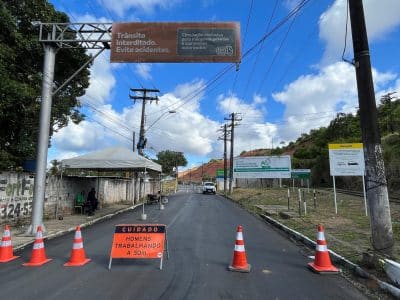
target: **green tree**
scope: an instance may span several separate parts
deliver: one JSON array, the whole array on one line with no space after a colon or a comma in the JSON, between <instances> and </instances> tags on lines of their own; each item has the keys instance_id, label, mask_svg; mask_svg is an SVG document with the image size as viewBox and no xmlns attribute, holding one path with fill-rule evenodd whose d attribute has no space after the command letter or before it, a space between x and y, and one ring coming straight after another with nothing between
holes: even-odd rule
<instances>
[{"instance_id":1,"label":"green tree","mask_svg":"<svg viewBox=\"0 0 400 300\"><path fill-rule=\"evenodd\" d=\"M162 167L163 173L173 175L174 173L174 168L187 165L187 161L185 157L182 152L179 152L167 150L166 151L162 151L157 154L157 158L156 162L160 164Z\"/></svg>"},{"instance_id":2,"label":"green tree","mask_svg":"<svg viewBox=\"0 0 400 300\"><path fill-rule=\"evenodd\" d=\"M49 163L51 163L51 166L49 170L50 175L58 175L60 173L61 169L61 162L56 160L53 160Z\"/></svg>"},{"instance_id":3,"label":"green tree","mask_svg":"<svg viewBox=\"0 0 400 300\"><path fill-rule=\"evenodd\" d=\"M43 62L43 48L38 39L39 35L39 29L32 26L31 21L38 20L42 22L69 22L68 16L61 12L56 11L53 6L44 0L0 0L0 134L0 169L7 169L19 166L24 160L36 158L36 145L39 123L40 102ZM78 124L84 117L79 111L80 104L78 97L82 96L89 84L89 66L79 74L59 93L53 99L50 133L50 137L54 131L66 126L70 119ZM61 49L57 52L54 82L57 86L61 84L90 58L83 48L76 49Z\"/></svg>"}]
</instances>

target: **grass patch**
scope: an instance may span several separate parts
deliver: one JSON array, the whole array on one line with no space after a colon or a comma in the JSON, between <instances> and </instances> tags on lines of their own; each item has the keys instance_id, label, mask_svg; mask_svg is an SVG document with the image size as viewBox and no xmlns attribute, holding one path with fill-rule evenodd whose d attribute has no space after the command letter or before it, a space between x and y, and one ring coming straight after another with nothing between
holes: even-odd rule
<instances>
[{"instance_id":1,"label":"grass patch","mask_svg":"<svg viewBox=\"0 0 400 300\"><path fill-rule=\"evenodd\" d=\"M298 215L299 210L298 191L290 189L289 207L291 211L296 213L297 217L289 219L285 219L279 216L273 216L278 221L314 240L316 239L316 226L321 223L325 228L325 234L328 244L328 248L347 258L355 263L360 264L362 257L362 253L372 249L371 238L370 219L365 214L364 202L362 198L350 195L338 194L337 199L338 214L335 213L334 200L333 192L325 190L317 190L315 205L312 190L309 194L306 189L302 195L306 199L307 207L307 215L304 215L304 206L301 202L301 216ZM281 205L285 206L287 211L288 199L288 190L284 188L252 189L244 189L238 188L233 191L231 198L252 213L259 214L260 210L254 205ZM394 239L398 241L400 237L400 217L400 205L395 203L391 203L391 210ZM400 248L398 244L395 244L393 255L397 260L400 256Z\"/></svg>"}]
</instances>

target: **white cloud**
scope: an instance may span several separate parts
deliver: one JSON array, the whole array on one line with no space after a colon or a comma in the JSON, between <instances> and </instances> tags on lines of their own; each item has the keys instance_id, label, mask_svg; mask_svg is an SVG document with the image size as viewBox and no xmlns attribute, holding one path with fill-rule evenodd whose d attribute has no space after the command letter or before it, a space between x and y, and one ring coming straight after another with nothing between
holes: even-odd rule
<instances>
[{"instance_id":1,"label":"white cloud","mask_svg":"<svg viewBox=\"0 0 400 300\"><path fill-rule=\"evenodd\" d=\"M277 126L273 124L264 122L264 112L260 105L265 103L267 99L259 95L254 95L252 103L245 103L244 100L240 99L235 95L220 95L218 98L218 108L220 112L226 115L233 113L231 112L239 113L241 120L237 123L239 124L235 129L235 140L234 155L238 155L245 150L250 150L260 148L265 148L270 147L272 143L272 139L280 139L277 136ZM221 143L218 149L220 153L222 150L223 144Z\"/></svg>"},{"instance_id":2,"label":"white cloud","mask_svg":"<svg viewBox=\"0 0 400 300\"><path fill-rule=\"evenodd\" d=\"M90 70L91 71L90 80L89 79L90 85L86 91L85 96L82 97L83 102L86 97L88 97L90 101L100 105L105 103L110 102L111 91L115 86L116 80L112 72L112 69L108 58L104 55L99 55L95 60Z\"/></svg>"},{"instance_id":3,"label":"white cloud","mask_svg":"<svg viewBox=\"0 0 400 300\"><path fill-rule=\"evenodd\" d=\"M319 25L320 31L319 36L326 44L326 49L322 61L322 65L326 65L333 62L340 60L344 45L346 13L346 8L347 0L336 0L330 8L320 16ZM368 36L369 42L373 42L379 39L385 38L386 34L390 32L400 24L400 1L396 0L370 0L364 1L364 9ZM352 50L351 31L350 20L349 18L347 42L348 49L348 57L353 58Z\"/></svg>"},{"instance_id":4,"label":"white cloud","mask_svg":"<svg viewBox=\"0 0 400 300\"><path fill-rule=\"evenodd\" d=\"M69 123L69 125L53 135L52 140L52 144L56 146L60 154L64 151L77 153L83 151L91 151L97 149L97 145L104 143L104 139L105 135L100 125L92 122L86 121L82 121L78 126L72 122ZM65 155L61 154L59 155L63 157Z\"/></svg>"},{"instance_id":5,"label":"white cloud","mask_svg":"<svg viewBox=\"0 0 400 300\"><path fill-rule=\"evenodd\" d=\"M300 2L300 0L285 0L284 3L284 4L290 11L294 9Z\"/></svg>"},{"instance_id":6,"label":"white cloud","mask_svg":"<svg viewBox=\"0 0 400 300\"><path fill-rule=\"evenodd\" d=\"M339 62L322 68L317 74L311 75L303 75L296 80L285 87L284 91L273 94L273 98L277 101L286 105L286 109L284 114L285 124L280 131L283 140L292 140L297 138L303 133L308 133L310 129L317 128L328 125L329 121L333 119L338 111L338 105L341 105L340 109L348 113L354 112L358 104L355 70L350 64ZM391 83L395 79L396 75L389 73L380 73L373 69L373 75L375 86L377 91Z\"/></svg>"},{"instance_id":7,"label":"white cloud","mask_svg":"<svg viewBox=\"0 0 400 300\"><path fill-rule=\"evenodd\" d=\"M111 92L117 82L112 72L112 66L109 61L109 57L104 52L94 60L90 70L89 88L86 91L85 96L81 98L84 102L85 97L89 98L89 100L97 105L101 105L110 101ZM76 22L88 23L89 22L93 23L97 22L102 23L112 23L112 20L103 17L97 18L91 14L79 15L75 14L72 19ZM94 55L100 50L87 50L88 54ZM95 38L95 35L92 35L91 38Z\"/></svg>"},{"instance_id":8,"label":"white cloud","mask_svg":"<svg viewBox=\"0 0 400 300\"><path fill-rule=\"evenodd\" d=\"M135 73L139 75L141 77L146 80L152 79L152 76L150 72L152 67L153 66L149 64L139 63L141 64L136 64L135 69Z\"/></svg>"},{"instance_id":9,"label":"white cloud","mask_svg":"<svg viewBox=\"0 0 400 300\"><path fill-rule=\"evenodd\" d=\"M152 147L158 152L164 150L174 150L201 156L208 156L214 149L214 144L217 140L220 124L202 115L199 104L204 95L204 81L198 80L177 86L174 91L160 96L159 105L154 102L146 105L145 135L148 140L148 150ZM72 123L67 127L54 134L52 141L53 146L57 148L57 155L62 156L66 152L80 153L104 148L114 144L121 144L127 147L131 147L131 141L132 131L136 131L136 143L138 138L141 115L141 105L137 104L126 108L120 113L114 111L110 104L100 106L93 113L90 119L77 125ZM106 128L105 128L92 120L99 120ZM176 113L168 113L169 110L176 110Z\"/></svg>"},{"instance_id":10,"label":"white cloud","mask_svg":"<svg viewBox=\"0 0 400 300\"><path fill-rule=\"evenodd\" d=\"M213 144L216 140L218 135L217 131L220 125L214 121L201 114L199 104L204 95L204 81L199 80L177 86L173 92L160 96L160 107L150 104L146 120L147 127L152 126L146 133L150 146L154 147L157 152L166 149L170 150L181 151L195 155L205 156L209 154L213 151ZM175 110L177 113L170 114L168 110Z\"/></svg>"},{"instance_id":11,"label":"white cloud","mask_svg":"<svg viewBox=\"0 0 400 300\"><path fill-rule=\"evenodd\" d=\"M106 7L106 8L115 13L120 17L127 15L131 9L141 10L147 13L153 12L156 8L165 9L172 7L182 0L167 0L169 1L163 0L119 0L117 4L114 0L99 0L99 4Z\"/></svg>"},{"instance_id":12,"label":"white cloud","mask_svg":"<svg viewBox=\"0 0 400 300\"><path fill-rule=\"evenodd\" d=\"M220 102L218 108L221 113L227 115L232 113L232 112L236 113L240 113L245 118L253 121L254 122L262 122L264 115L262 109L259 108L258 105L263 103L267 100L259 95L255 95L253 99L253 103L246 103L235 95L231 95L225 96L226 95L221 95L216 99Z\"/></svg>"}]
</instances>

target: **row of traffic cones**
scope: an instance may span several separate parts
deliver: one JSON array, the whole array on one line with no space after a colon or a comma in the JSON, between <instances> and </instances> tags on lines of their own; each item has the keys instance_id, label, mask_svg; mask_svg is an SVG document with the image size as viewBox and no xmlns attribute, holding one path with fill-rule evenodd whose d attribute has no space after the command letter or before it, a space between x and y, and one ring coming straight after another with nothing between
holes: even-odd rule
<instances>
[{"instance_id":1,"label":"row of traffic cones","mask_svg":"<svg viewBox=\"0 0 400 300\"><path fill-rule=\"evenodd\" d=\"M23 266L41 266L48 262L52 260L52 259L47 258L44 245L43 238L43 234L41 226L38 226L37 231L36 237L34 242L33 247L31 258L29 262L23 264ZM76 230L70 259L64 266L81 266L89 262L90 258L86 258L83 246L83 242L81 233L80 226L77 226ZM13 249L11 239L11 235L10 230L8 225L6 225L5 228L0 247L0 263L9 262L19 257L13 255Z\"/></svg>"},{"instance_id":2,"label":"row of traffic cones","mask_svg":"<svg viewBox=\"0 0 400 300\"><path fill-rule=\"evenodd\" d=\"M324 229L322 225L317 225L317 230L318 228L316 249L314 261L307 265L314 271L321 274L326 273L338 273L339 271L336 267L332 265L324 234ZM236 239L232 264L227 267L231 271L243 272L247 273L250 272L251 265L247 263L246 253L245 251L243 235L243 230L242 226L237 226L237 232Z\"/></svg>"},{"instance_id":3,"label":"row of traffic cones","mask_svg":"<svg viewBox=\"0 0 400 300\"><path fill-rule=\"evenodd\" d=\"M332 265L327 247L327 245L324 234L324 230L322 225L318 225L317 242L314 262L308 264L311 269L318 273L339 273L338 269ZM228 268L231 271L244 272L248 273L251 269L251 265L247 263L247 259L245 249L243 235L243 230L242 226L238 226L234 251L232 262ZM83 241L79 225L76 229L70 260L63 266L83 266L91 260L86 258L83 246ZM33 246L32 255L30 261L22 265L24 266L40 266L52 260L46 257L44 246L42 228L38 226L36 238ZM6 225L0 247L0 263L9 262L19 257L13 255L13 250L10 230L8 225Z\"/></svg>"}]
</instances>

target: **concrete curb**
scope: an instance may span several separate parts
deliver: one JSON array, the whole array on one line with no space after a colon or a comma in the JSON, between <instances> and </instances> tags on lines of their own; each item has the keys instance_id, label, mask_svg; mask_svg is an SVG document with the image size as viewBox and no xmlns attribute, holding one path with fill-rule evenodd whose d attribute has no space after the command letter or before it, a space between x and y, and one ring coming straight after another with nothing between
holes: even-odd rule
<instances>
[{"instance_id":1,"label":"concrete curb","mask_svg":"<svg viewBox=\"0 0 400 300\"><path fill-rule=\"evenodd\" d=\"M333 260L343 266L352 271L357 275L363 278L367 278L376 282L379 287L383 290L390 293L393 296L400 299L400 289L386 282L382 281L364 270L359 266L353 263L335 252L328 249L328 250L333 257ZM268 216L263 214L259 214L264 221L281 230L291 237L301 242L307 246L315 249L316 243L304 235L288 227L272 218ZM223 194L218 194L221 196L237 204L243 208L244 207L229 197Z\"/></svg>"},{"instance_id":2,"label":"concrete curb","mask_svg":"<svg viewBox=\"0 0 400 300\"><path fill-rule=\"evenodd\" d=\"M94 219L86 222L79 225L81 228L84 228L92 225L96 223L104 220L109 219L119 214L123 213L127 211L133 210L139 206L143 206L143 202L139 204L135 205L125 208L118 210L113 213L108 214ZM63 235L67 234L76 230L76 226L63 230L44 236L43 240L50 240ZM32 245L34 243L34 239L21 245L14 247L14 250L21 250L28 246Z\"/></svg>"},{"instance_id":3,"label":"concrete curb","mask_svg":"<svg viewBox=\"0 0 400 300\"><path fill-rule=\"evenodd\" d=\"M357 265L348 260L335 252L328 249L334 261L354 272L361 277L370 279L376 282L379 287L384 290L388 292L397 298L400 298L400 289L386 282L380 280L374 276L370 274ZM307 246L311 248L315 248L316 243L304 235L290 228L268 216L261 214L261 218L268 223L281 230L287 234L291 237L301 242Z\"/></svg>"}]
</instances>

